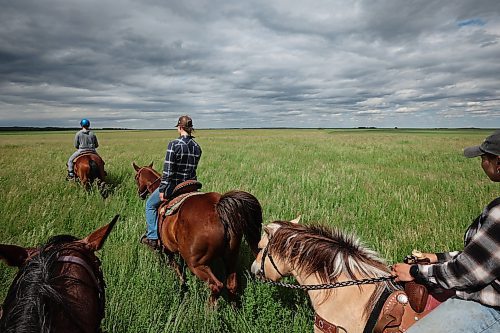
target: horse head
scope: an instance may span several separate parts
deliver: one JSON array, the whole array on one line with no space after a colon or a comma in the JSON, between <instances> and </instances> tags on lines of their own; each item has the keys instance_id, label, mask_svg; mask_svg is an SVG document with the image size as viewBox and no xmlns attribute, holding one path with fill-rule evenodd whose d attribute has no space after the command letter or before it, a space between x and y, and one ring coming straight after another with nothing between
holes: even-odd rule
<instances>
[{"instance_id":1,"label":"horse head","mask_svg":"<svg viewBox=\"0 0 500 333\"><path fill-rule=\"evenodd\" d=\"M139 167L134 161L132 164L136 172L135 176L135 180L138 188L138 194L141 199L146 199L147 195L155 191L160 184L161 176L157 171L153 169L153 161L147 166Z\"/></svg>"},{"instance_id":2,"label":"horse head","mask_svg":"<svg viewBox=\"0 0 500 333\"><path fill-rule=\"evenodd\" d=\"M69 235L61 235L50 238L46 244L37 248L25 248L20 246L0 244L0 259L4 260L7 265L20 268L8 292L0 320L0 332L68 332L72 331L87 332L97 332L104 314L105 295L104 290L104 279L100 267L101 263L94 253L101 249L118 219L117 215L110 223L96 230L81 240Z\"/></svg>"},{"instance_id":3,"label":"horse head","mask_svg":"<svg viewBox=\"0 0 500 333\"><path fill-rule=\"evenodd\" d=\"M252 264L251 268L251 272L255 275L261 278L276 281L280 280L282 277L290 275L291 271L291 265L280 257L279 253L277 252L273 243L273 238L276 232L282 227L283 223L279 221L272 222L263 228L263 233L261 239L258 244L258 252L256 258ZM299 217L289 222L290 223L298 224L300 219L300 215Z\"/></svg>"}]
</instances>

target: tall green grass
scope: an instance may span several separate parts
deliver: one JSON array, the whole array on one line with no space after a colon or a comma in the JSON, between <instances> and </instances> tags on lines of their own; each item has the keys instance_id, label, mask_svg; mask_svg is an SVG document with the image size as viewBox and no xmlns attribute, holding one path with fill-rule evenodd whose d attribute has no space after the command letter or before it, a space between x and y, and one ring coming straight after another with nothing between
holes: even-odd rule
<instances>
[{"instance_id":1,"label":"tall green grass","mask_svg":"<svg viewBox=\"0 0 500 333\"><path fill-rule=\"evenodd\" d=\"M414 248L429 251L460 249L464 230L488 202L498 195L498 187L485 178L478 159L467 159L462 156L463 147L479 143L490 131L338 130L200 130L195 134L204 151L197 173L205 191L225 192L234 189L246 190L261 201L265 223L279 219L291 219L302 213L304 223L321 222L354 232L369 246L375 249L390 263L399 260ZM248 272L252 260L248 248L244 248L240 260L241 298L236 306L222 298L215 310L207 306L208 290L188 272L188 291L183 293L174 273L159 257L139 244L138 239L145 229L144 204L137 196L132 161L142 166L153 162L157 170L161 169L167 142L176 136L176 131L97 131L101 146L98 151L105 161L109 181L115 189L104 201L97 191L85 192L78 184L65 182L65 164L72 151L73 132L0 133L0 209L1 215L0 242L30 246L42 244L52 235L68 233L82 238L120 213L121 218L100 254L107 286L106 316L102 327L108 332L313 332L312 311L304 292L277 288L255 282ZM0 264L0 298L4 298L16 270Z\"/></svg>"}]
</instances>

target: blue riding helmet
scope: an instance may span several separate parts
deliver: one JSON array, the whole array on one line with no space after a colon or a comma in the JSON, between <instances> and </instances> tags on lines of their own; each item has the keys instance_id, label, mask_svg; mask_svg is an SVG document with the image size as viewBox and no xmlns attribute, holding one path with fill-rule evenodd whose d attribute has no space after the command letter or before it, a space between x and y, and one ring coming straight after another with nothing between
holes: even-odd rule
<instances>
[{"instance_id":1,"label":"blue riding helmet","mask_svg":"<svg viewBox=\"0 0 500 333\"><path fill-rule=\"evenodd\" d=\"M83 127L89 127L90 125L90 121L87 119L82 119L80 122L80 126Z\"/></svg>"}]
</instances>

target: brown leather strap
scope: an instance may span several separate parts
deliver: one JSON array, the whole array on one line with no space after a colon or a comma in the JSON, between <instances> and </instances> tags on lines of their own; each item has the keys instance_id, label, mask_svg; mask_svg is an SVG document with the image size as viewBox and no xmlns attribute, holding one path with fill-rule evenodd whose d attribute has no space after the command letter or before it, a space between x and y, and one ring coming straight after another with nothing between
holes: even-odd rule
<instances>
[{"instance_id":1,"label":"brown leather strap","mask_svg":"<svg viewBox=\"0 0 500 333\"><path fill-rule=\"evenodd\" d=\"M93 269L89 266L89 264L82 259L78 257L74 256L60 256L57 260L58 262L69 263L73 263L78 265L84 268L91 277L95 284L99 290L101 289L100 284L95 274Z\"/></svg>"},{"instance_id":2,"label":"brown leather strap","mask_svg":"<svg viewBox=\"0 0 500 333\"><path fill-rule=\"evenodd\" d=\"M430 310L426 310L421 313L417 313L410 305L406 294L403 290L399 290L392 293L385 302L378 320L373 331L375 333L391 333L406 332L410 326L411 326L430 312Z\"/></svg>"},{"instance_id":3,"label":"brown leather strap","mask_svg":"<svg viewBox=\"0 0 500 333\"><path fill-rule=\"evenodd\" d=\"M325 333L339 333L338 328L337 326L329 322L320 316L316 313L315 314L315 326L321 331Z\"/></svg>"},{"instance_id":4,"label":"brown leather strap","mask_svg":"<svg viewBox=\"0 0 500 333\"><path fill-rule=\"evenodd\" d=\"M405 311L405 308L409 308L407 298L404 292L399 290L394 292L388 297L383 306L381 313L373 331L375 333L380 333L384 332L393 331L398 332L398 329L402 322L403 315Z\"/></svg>"}]
</instances>

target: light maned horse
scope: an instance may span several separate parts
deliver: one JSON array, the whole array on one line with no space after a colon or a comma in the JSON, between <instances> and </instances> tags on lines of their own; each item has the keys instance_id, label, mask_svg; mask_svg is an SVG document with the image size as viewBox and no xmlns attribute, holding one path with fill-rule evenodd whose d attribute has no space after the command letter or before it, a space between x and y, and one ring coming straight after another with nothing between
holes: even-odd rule
<instances>
[{"instance_id":1,"label":"light maned horse","mask_svg":"<svg viewBox=\"0 0 500 333\"><path fill-rule=\"evenodd\" d=\"M0 310L0 332L5 333L49 333L60 333L64 332L91 333L100 332L101 321L104 316L105 296L105 285L99 260L94 253L101 248L118 219L118 214L109 224L96 230L82 240L66 235L61 235L53 237L44 245L38 248L26 248L14 245L0 244L0 259L4 260L8 265L18 267L19 271L9 289L3 305L3 314Z\"/></svg>"},{"instance_id":2,"label":"light maned horse","mask_svg":"<svg viewBox=\"0 0 500 333\"><path fill-rule=\"evenodd\" d=\"M158 234L161 241L163 251L169 256L171 263L183 283L183 279L179 266L172 256L175 253L179 253L192 273L207 283L211 291L210 302L214 303L225 285L230 298L236 298L238 283L236 269L243 234L254 255L258 252L257 247L260 237L262 221L262 209L260 203L252 194L242 191L231 191L224 194L209 192L188 197L173 215L159 216ZM140 167L133 163L136 173L135 177L139 195L144 198L158 188L160 175L152 168L152 164L148 166ZM226 280L224 285L214 274L212 264L217 259L222 259L226 275Z\"/></svg>"},{"instance_id":3,"label":"light maned horse","mask_svg":"<svg viewBox=\"0 0 500 333\"><path fill-rule=\"evenodd\" d=\"M105 179L106 173L104 167L104 162L100 156L96 153L88 152L89 153L84 153L76 157L74 161L74 172L76 176L85 189L89 190L92 183L96 180L100 192L103 197L107 197L108 194L106 188Z\"/></svg>"},{"instance_id":4,"label":"light maned horse","mask_svg":"<svg viewBox=\"0 0 500 333\"><path fill-rule=\"evenodd\" d=\"M302 287L341 283L347 285L333 289L306 289L316 314L315 321L315 332L355 333L370 332L400 332L401 327L406 328L415 322L415 317L422 318L427 312L415 313L408 303L408 298L400 286L394 284L390 279L391 273L385 262L373 251L363 246L357 238L343 233L337 229L324 226L304 226L298 224L298 220L290 221L276 221L265 226L263 235L259 243L259 252L251 268L253 275L277 282L284 276L293 276ZM364 284L352 285L348 282L381 277L381 281Z\"/></svg>"}]
</instances>

